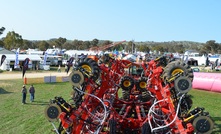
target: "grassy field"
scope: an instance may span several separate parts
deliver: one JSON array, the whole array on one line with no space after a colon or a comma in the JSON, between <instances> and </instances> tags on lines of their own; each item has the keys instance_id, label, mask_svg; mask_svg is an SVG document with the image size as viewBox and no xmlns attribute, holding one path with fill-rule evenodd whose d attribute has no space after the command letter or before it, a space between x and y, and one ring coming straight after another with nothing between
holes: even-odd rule
<instances>
[{"instance_id":1,"label":"grassy field","mask_svg":"<svg viewBox=\"0 0 221 134\"><path fill-rule=\"evenodd\" d=\"M16 133L17 134L51 134L54 132L51 132L52 126L46 119L44 114L44 110L48 103L50 99L52 99L56 96L61 96L68 101L70 96L71 88L71 84L67 82L65 83L41 84L35 84L36 92L35 96L36 96L35 102L30 103L29 98L29 93L27 99L27 104L22 105L21 100L22 99L21 92L21 88L23 84L23 79L19 80L14 80L0 81L0 133L12 134ZM209 112L213 119L215 123L215 128L213 134L221 133L221 93L213 93L204 91L196 90L191 90L190 92L193 102L194 107L198 106L201 107L205 107L205 110ZM31 85L27 85L28 88Z\"/></svg>"},{"instance_id":2,"label":"grassy field","mask_svg":"<svg viewBox=\"0 0 221 134\"><path fill-rule=\"evenodd\" d=\"M35 99L34 103L30 103L29 98L29 94L28 94L26 103L28 104L22 105L21 101L22 97L21 92L21 88L23 84L23 80L8 80L6 81L0 81L0 133L13 134L28 134L26 133L33 134L49 134L53 132L51 132L52 126L46 119L44 114L44 110L50 99L52 99L56 96L61 96L68 100L70 95L71 90L71 84L67 83L40 84L35 84L34 86L36 90ZM31 85L27 85L28 88Z\"/></svg>"}]
</instances>

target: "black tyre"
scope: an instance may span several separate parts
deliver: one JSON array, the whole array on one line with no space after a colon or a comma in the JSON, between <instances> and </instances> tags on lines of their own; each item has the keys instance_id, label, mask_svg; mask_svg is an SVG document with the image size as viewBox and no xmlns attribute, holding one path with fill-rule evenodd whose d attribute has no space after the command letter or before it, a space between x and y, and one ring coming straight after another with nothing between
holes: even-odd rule
<instances>
[{"instance_id":1,"label":"black tyre","mask_svg":"<svg viewBox=\"0 0 221 134\"><path fill-rule=\"evenodd\" d=\"M56 104L51 104L46 107L44 113L45 111L45 115L47 119L51 122L53 122L57 121L59 116L61 112L61 108Z\"/></svg>"},{"instance_id":2,"label":"black tyre","mask_svg":"<svg viewBox=\"0 0 221 134\"><path fill-rule=\"evenodd\" d=\"M198 117L194 119L193 123L194 129L197 134L211 134L214 126L214 123L210 117L206 116L198 116Z\"/></svg>"},{"instance_id":3,"label":"black tyre","mask_svg":"<svg viewBox=\"0 0 221 134\"><path fill-rule=\"evenodd\" d=\"M141 77L136 83L136 87L139 91L143 92L147 90L146 88L147 84L147 78L143 77Z\"/></svg>"},{"instance_id":4,"label":"black tyre","mask_svg":"<svg viewBox=\"0 0 221 134\"><path fill-rule=\"evenodd\" d=\"M177 93L181 93L182 94L187 93L191 90L192 86L192 82L191 81L188 77L184 76L182 76L178 77L176 80L175 78L174 87Z\"/></svg>"},{"instance_id":5,"label":"black tyre","mask_svg":"<svg viewBox=\"0 0 221 134\"><path fill-rule=\"evenodd\" d=\"M90 74L92 75L92 79L95 81L99 78L100 74L100 70L98 65L96 61L95 61L90 58L85 58L84 60L78 63L77 68L82 68Z\"/></svg>"},{"instance_id":6,"label":"black tyre","mask_svg":"<svg viewBox=\"0 0 221 134\"><path fill-rule=\"evenodd\" d=\"M134 86L134 79L132 77L128 76L125 76L121 78L120 82L120 86L123 90L130 91Z\"/></svg>"},{"instance_id":7,"label":"black tyre","mask_svg":"<svg viewBox=\"0 0 221 134\"><path fill-rule=\"evenodd\" d=\"M71 86L78 87L79 87L83 84L84 80L84 74L83 76L82 72L73 70L71 74L69 76L69 82L73 85Z\"/></svg>"},{"instance_id":8,"label":"black tyre","mask_svg":"<svg viewBox=\"0 0 221 134\"><path fill-rule=\"evenodd\" d=\"M180 75L185 76L191 80L192 82L193 78L193 72L190 66L189 65L184 63L185 62L177 61L172 61L174 62L170 62L165 68L163 73L163 77L164 81L169 81L173 80L173 77L177 75Z\"/></svg>"}]
</instances>

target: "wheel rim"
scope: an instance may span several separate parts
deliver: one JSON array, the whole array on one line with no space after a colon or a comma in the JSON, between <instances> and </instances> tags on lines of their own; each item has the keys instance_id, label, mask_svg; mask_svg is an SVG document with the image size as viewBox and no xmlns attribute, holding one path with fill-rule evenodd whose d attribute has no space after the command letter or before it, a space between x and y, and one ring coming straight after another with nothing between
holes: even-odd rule
<instances>
[{"instance_id":1,"label":"wheel rim","mask_svg":"<svg viewBox=\"0 0 221 134\"><path fill-rule=\"evenodd\" d=\"M207 134L208 132L208 134L212 132L214 124L210 117L206 116L201 116L197 117L195 120L194 118L193 125L194 127L196 132L203 133Z\"/></svg>"},{"instance_id":2,"label":"wheel rim","mask_svg":"<svg viewBox=\"0 0 221 134\"><path fill-rule=\"evenodd\" d=\"M182 76L181 76L175 80L174 86L177 92L178 90L178 92L183 94L189 92L190 89L191 91L192 85L191 80L189 78Z\"/></svg>"},{"instance_id":3,"label":"wheel rim","mask_svg":"<svg viewBox=\"0 0 221 134\"><path fill-rule=\"evenodd\" d=\"M84 80L84 78L83 74L79 71L73 71L69 76L69 81L73 86L78 87L83 84Z\"/></svg>"},{"instance_id":4,"label":"wheel rim","mask_svg":"<svg viewBox=\"0 0 221 134\"><path fill-rule=\"evenodd\" d=\"M91 73L92 71L91 67L88 65L82 65L82 69L83 68L87 71Z\"/></svg>"},{"instance_id":5,"label":"wheel rim","mask_svg":"<svg viewBox=\"0 0 221 134\"><path fill-rule=\"evenodd\" d=\"M124 81L123 84L124 87L129 87L131 85L130 81Z\"/></svg>"},{"instance_id":6,"label":"wheel rim","mask_svg":"<svg viewBox=\"0 0 221 134\"><path fill-rule=\"evenodd\" d=\"M178 73L182 73L185 72L181 69L177 69L173 70L171 74L173 75L171 76L178 74Z\"/></svg>"},{"instance_id":7,"label":"wheel rim","mask_svg":"<svg viewBox=\"0 0 221 134\"><path fill-rule=\"evenodd\" d=\"M146 88L146 82L143 82L143 81L139 83L140 88Z\"/></svg>"},{"instance_id":8,"label":"wheel rim","mask_svg":"<svg viewBox=\"0 0 221 134\"><path fill-rule=\"evenodd\" d=\"M131 90L134 86L134 79L128 76L123 76L125 77L122 77L120 81L120 85L123 90Z\"/></svg>"},{"instance_id":9,"label":"wheel rim","mask_svg":"<svg viewBox=\"0 0 221 134\"><path fill-rule=\"evenodd\" d=\"M61 112L61 108L56 104L50 104L50 105L46 107L45 111L45 115L48 120L52 122L57 121L58 117L59 116Z\"/></svg>"}]
</instances>

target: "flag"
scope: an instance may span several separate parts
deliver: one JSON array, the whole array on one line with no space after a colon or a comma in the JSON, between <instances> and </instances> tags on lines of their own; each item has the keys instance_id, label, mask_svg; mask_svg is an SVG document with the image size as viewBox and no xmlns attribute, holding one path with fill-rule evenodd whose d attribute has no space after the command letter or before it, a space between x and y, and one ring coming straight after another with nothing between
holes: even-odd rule
<instances>
[{"instance_id":1,"label":"flag","mask_svg":"<svg viewBox=\"0 0 221 134\"><path fill-rule=\"evenodd\" d=\"M0 66L1 66L6 58L6 56L4 55L2 55L1 60Z\"/></svg>"},{"instance_id":2,"label":"flag","mask_svg":"<svg viewBox=\"0 0 221 134\"><path fill-rule=\"evenodd\" d=\"M43 66L47 65L46 64L48 53L49 52L45 51L44 56Z\"/></svg>"},{"instance_id":3,"label":"flag","mask_svg":"<svg viewBox=\"0 0 221 134\"><path fill-rule=\"evenodd\" d=\"M28 65L30 60L31 59L27 58L23 61L23 65L22 78L23 78L27 69L28 69Z\"/></svg>"},{"instance_id":4,"label":"flag","mask_svg":"<svg viewBox=\"0 0 221 134\"><path fill-rule=\"evenodd\" d=\"M14 64L14 68L18 68L19 62L18 58L19 54L19 52L20 48L18 48L16 52L16 55Z\"/></svg>"},{"instance_id":5,"label":"flag","mask_svg":"<svg viewBox=\"0 0 221 134\"><path fill-rule=\"evenodd\" d=\"M68 62L67 65L67 71L66 69L67 73L68 73L70 69L70 68L73 64L74 58L72 57L66 62Z\"/></svg>"}]
</instances>

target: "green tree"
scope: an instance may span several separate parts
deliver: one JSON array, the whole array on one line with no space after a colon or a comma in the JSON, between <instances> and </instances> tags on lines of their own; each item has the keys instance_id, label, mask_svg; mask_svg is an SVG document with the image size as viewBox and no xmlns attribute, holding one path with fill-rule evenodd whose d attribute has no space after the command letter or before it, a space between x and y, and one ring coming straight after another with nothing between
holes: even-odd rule
<instances>
[{"instance_id":1,"label":"green tree","mask_svg":"<svg viewBox=\"0 0 221 134\"><path fill-rule=\"evenodd\" d=\"M89 41L85 41L82 43L83 49L87 49L91 46L91 42Z\"/></svg>"},{"instance_id":2,"label":"green tree","mask_svg":"<svg viewBox=\"0 0 221 134\"><path fill-rule=\"evenodd\" d=\"M0 47L4 47L4 43L1 39L0 42Z\"/></svg>"},{"instance_id":3,"label":"green tree","mask_svg":"<svg viewBox=\"0 0 221 134\"><path fill-rule=\"evenodd\" d=\"M79 46L78 44L78 50L82 50L87 49L83 46L83 42L84 41L80 40L78 42Z\"/></svg>"},{"instance_id":4,"label":"green tree","mask_svg":"<svg viewBox=\"0 0 221 134\"><path fill-rule=\"evenodd\" d=\"M171 51L173 52L184 53L185 52L184 47L182 44L177 44L179 45L175 45L174 48L175 51Z\"/></svg>"},{"instance_id":5,"label":"green tree","mask_svg":"<svg viewBox=\"0 0 221 134\"><path fill-rule=\"evenodd\" d=\"M32 46L33 43L31 41L27 40L23 40L23 44L22 49L28 49L29 48L33 49L36 48Z\"/></svg>"},{"instance_id":6,"label":"green tree","mask_svg":"<svg viewBox=\"0 0 221 134\"><path fill-rule=\"evenodd\" d=\"M71 45L73 44L69 42L65 42L63 46L64 49L69 50L74 49L73 45Z\"/></svg>"},{"instance_id":7,"label":"green tree","mask_svg":"<svg viewBox=\"0 0 221 134\"><path fill-rule=\"evenodd\" d=\"M2 27L0 29L0 35L3 34L3 33L5 29L6 28Z\"/></svg>"},{"instance_id":8,"label":"green tree","mask_svg":"<svg viewBox=\"0 0 221 134\"><path fill-rule=\"evenodd\" d=\"M94 47L98 45L99 41L99 40L95 38L95 40L94 38L91 42L91 47Z\"/></svg>"},{"instance_id":9,"label":"green tree","mask_svg":"<svg viewBox=\"0 0 221 134\"><path fill-rule=\"evenodd\" d=\"M55 46L61 49L63 48L63 44L68 40L65 38L60 37L57 39L53 41L55 42L53 42Z\"/></svg>"},{"instance_id":10,"label":"green tree","mask_svg":"<svg viewBox=\"0 0 221 134\"><path fill-rule=\"evenodd\" d=\"M49 43L45 41L40 41L39 46L38 44L38 48L42 51L47 50L49 47Z\"/></svg>"},{"instance_id":11,"label":"green tree","mask_svg":"<svg viewBox=\"0 0 221 134\"><path fill-rule=\"evenodd\" d=\"M78 50L82 50L83 49L82 45L83 41L79 40L77 40L75 39L72 43L74 47L74 49Z\"/></svg>"},{"instance_id":12,"label":"green tree","mask_svg":"<svg viewBox=\"0 0 221 134\"><path fill-rule=\"evenodd\" d=\"M218 46L218 42L217 44L215 40L209 40L209 42L208 40L204 46L204 50L208 51L213 54L217 53L218 51L218 49L217 49L219 45Z\"/></svg>"},{"instance_id":13,"label":"green tree","mask_svg":"<svg viewBox=\"0 0 221 134\"><path fill-rule=\"evenodd\" d=\"M135 51L136 46L134 42L135 41L129 41L126 47L127 48L126 52L127 51L134 53Z\"/></svg>"},{"instance_id":14,"label":"green tree","mask_svg":"<svg viewBox=\"0 0 221 134\"><path fill-rule=\"evenodd\" d=\"M161 45L155 45L152 47L153 51L155 50L157 52L162 52L160 53L166 52L164 47Z\"/></svg>"},{"instance_id":15,"label":"green tree","mask_svg":"<svg viewBox=\"0 0 221 134\"><path fill-rule=\"evenodd\" d=\"M22 36L17 33L13 31L12 32L8 32L5 38L4 37L4 42L5 48L11 50L13 48L19 48L23 46L23 41Z\"/></svg>"},{"instance_id":16,"label":"green tree","mask_svg":"<svg viewBox=\"0 0 221 134\"><path fill-rule=\"evenodd\" d=\"M146 45L139 45L138 47L137 45L137 50L143 52L147 52L147 54L150 50L150 48Z\"/></svg>"}]
</instances>

